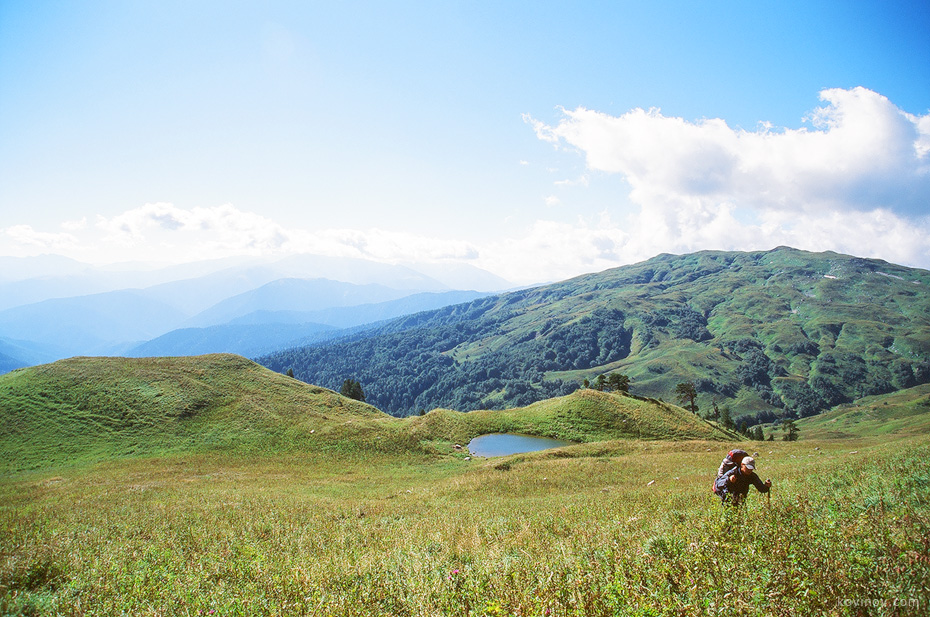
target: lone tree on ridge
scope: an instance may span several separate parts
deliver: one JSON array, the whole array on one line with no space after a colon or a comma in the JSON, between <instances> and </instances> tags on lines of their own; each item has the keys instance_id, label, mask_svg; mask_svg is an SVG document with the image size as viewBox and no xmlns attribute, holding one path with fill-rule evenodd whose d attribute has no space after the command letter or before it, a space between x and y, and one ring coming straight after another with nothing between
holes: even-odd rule
<instances>
[{"instance_id":1,"label":"lone tree on ridge","mask_svg":"<svg viewBox=\"0 0 930 617\"><path fill-rule=\"evenodd\" d=\"M675 392L679 403L687 409L696 414L698 410L698 407L696 403L697 392L694 383L689 381L677 384Z\"/></svg>"},{"instance_id":2,"label":"lone tree on ridge","mask_svg":"<svg viewBox=\"0 0 930 617\"><path fill-rule=\"evenodd\" d=\"M609 388L614 391L628 393L629 391L631 381L630 377L624 374L613 372L607 378L607 383Z\"/></svg>"}]
</instances>

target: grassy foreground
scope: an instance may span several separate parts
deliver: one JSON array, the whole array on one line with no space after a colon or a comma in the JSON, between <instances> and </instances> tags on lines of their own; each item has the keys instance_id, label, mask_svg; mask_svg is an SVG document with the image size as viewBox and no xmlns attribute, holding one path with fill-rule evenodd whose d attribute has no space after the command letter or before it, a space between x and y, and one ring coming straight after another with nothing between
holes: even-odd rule
<instances>
[{"instance_id":1,"label":"grassy foreground","mask_svg":"<svg viewBox=\"0 0 930 617\"><path fill-rule=\"evenodd\" d=\"M749 444L759 450L760 474L776 482L770 501L753 491L742 511L723 511L709 491L710 480L728 444L697 441L619 441L582 445L550 452L484 460L450 456L323 452L268 455L178 454L43 471L22 471L0 480L0 613L58 615L863 615L926 614L930 601L930 447L924 437L892 441L866 440Z\"/></svg>"}]
</instances>

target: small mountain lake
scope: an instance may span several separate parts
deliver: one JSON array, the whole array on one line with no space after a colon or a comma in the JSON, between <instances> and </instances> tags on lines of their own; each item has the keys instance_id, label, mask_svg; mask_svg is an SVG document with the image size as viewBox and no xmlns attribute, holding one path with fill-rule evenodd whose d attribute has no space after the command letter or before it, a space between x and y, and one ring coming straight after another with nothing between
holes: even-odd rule
<instances>
[{"instance_id":1,"label":"small mountain lake","mask_svg":"<svg viewBox=\"0 0 930 617\"><path fill-rule=\"evenodd\" d=\"M472 456L489 457L505 456L513 454L531 452L561 447L575 444L575 442L527 435L513 434L487 434L475 438L470 441L467 447Z\"/></svg>"}]
</instances>

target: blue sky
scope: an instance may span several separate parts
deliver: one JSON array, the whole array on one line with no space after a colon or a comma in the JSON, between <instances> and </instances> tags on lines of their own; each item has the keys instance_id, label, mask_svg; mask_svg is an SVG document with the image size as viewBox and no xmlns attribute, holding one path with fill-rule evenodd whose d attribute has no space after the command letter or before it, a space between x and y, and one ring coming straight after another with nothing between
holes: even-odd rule
<instances>
[{"instance_id":1,"label":"blue sky","mask_svg":"<svg viewBox=\"0 0 930 617\"><path fill-rule=\"evenodd\" d=\"M271 255L310 252L397 262L464 261L521 283L553 280L644 259L658 253L707 249L754 250L788 244L811 250L834 250L929 268L930 264L930 5L926 2L209 2L48 2L0 1L0 255L61 254L96 263L140 260L179 261L240 254Z\"/></svg>"}]
</instances>

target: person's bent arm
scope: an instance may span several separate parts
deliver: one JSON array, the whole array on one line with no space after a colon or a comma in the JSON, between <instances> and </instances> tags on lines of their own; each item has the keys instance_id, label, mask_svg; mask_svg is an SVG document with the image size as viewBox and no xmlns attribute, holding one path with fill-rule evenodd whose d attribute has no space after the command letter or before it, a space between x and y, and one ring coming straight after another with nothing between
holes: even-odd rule
<instances>
[{"instance_id":1,"label":"person's bent arm","mask_svg":"<svg viewBox=\"0 0 930 617\"><path fill-rule=\"evenodd\" d=\"M772 483L770 479L763 482L755 473L753 475L752 483L757 489L761 493L765 493L769 491Z\"/></svg>"}]
</instances>

